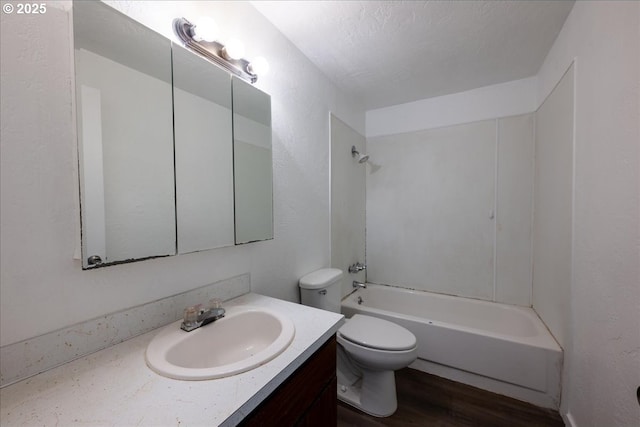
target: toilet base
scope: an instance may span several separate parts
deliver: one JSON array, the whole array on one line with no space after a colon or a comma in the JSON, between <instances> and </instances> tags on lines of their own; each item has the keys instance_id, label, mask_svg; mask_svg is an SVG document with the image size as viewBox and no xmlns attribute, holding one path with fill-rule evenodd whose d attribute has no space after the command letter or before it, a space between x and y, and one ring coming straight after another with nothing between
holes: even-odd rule
<instances>
[{"instance_id":1,"label":"toilet base","mask_svg":"<svg viewBox=\"0 0 640 427\"><path fill-rule=\"evenodd\" d=\"M346 385L338 383L337 390L338 399L370 415L377 417L387 417L392 415L397 409L397 404L395 380L395 371L370 371L363 374L363 377L352 385Z\"/></svg>"}]
</instances>

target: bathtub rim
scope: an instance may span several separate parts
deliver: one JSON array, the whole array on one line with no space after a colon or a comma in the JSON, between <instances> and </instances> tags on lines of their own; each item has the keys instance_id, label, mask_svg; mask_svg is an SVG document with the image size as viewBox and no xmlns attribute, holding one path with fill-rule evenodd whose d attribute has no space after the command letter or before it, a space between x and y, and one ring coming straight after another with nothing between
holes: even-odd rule
<instances>
[{"instance_id":1,"label":"bathtub rim","mask_svg":"<svg viewBox=\"0 0 640 427\"><path fill-rule=\"evenodd\" d=\"M454 329L473 334L479 334L502 340L515 342L533 348L541 348L545 350L563 352L562 348L533 308L459 296L438 293L390 285L367 282L367 289L357 289L345 296L341 302L341 307L345 305L356 310L361 309L363 306L355 301L358 296L362 296L365 301L364 307L374 313L388 316L392 315L406 319L449 329ZM529 318L534 324L537 334L533 336L524 336L511 335L483 329L443 321L379 308L366 305L366 293L379 288L388 291L398 292L415 296L424 295L429 298L439 298L449 300L463 299L466 303L496 306Z\"/></svg>"}]
</instances>

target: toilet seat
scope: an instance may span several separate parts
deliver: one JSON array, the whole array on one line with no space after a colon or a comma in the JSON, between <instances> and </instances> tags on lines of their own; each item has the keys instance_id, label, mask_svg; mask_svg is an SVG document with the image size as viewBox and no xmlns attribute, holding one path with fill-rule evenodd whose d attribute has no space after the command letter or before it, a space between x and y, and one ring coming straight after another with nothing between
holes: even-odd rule
<instances>
[{"instance_id":1,"label":"toilet seat","mask_svg":"<svg viewBox=\"0 0 640 427\"><path fill-rule=\"evenodd\" d=\"M339 329L338 334L344 339L348 341L361 346L378 350L393 351L402 351L414 349L416 346L416 337L409 331L403 327L388 321L370 316L356 314L350 319Z\"/></svg>"}]
</instances>

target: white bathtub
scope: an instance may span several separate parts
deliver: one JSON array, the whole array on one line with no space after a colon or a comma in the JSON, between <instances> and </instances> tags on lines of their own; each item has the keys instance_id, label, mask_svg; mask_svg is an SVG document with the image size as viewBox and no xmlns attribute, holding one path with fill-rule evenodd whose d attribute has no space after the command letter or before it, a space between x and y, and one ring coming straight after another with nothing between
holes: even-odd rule
<instances>
[{"instance_id":1,"label":"white bathtub","mask_svg":"<svg viewBox=\"0 0 640 427\"><path fill-rule=\"evenodd\" d=\"M560 378L562 363L562 351L543 323L531 308L522 307L367 283L367 288L356 291L342 301L342 311L348 318L357 313L370 315L386 319L401 325L413 332L418 341L418 359L411 367L545 407L558 409L560 396Z\"/></svg>"}]
</instances>

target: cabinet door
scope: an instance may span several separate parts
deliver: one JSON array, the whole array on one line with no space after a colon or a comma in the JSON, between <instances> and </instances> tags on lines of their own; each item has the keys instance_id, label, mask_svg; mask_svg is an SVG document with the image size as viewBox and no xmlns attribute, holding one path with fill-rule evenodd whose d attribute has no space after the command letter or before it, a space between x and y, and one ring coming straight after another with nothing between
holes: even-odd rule
<instances>
[{"instance_id":1,"label":"cabinet door","mask_svg":"<svg viewBox=\"0 0 640 427\"><path fill-rule=\"evenodd\" d=\"M255 410L239 425L244 427L253 426L267 427L300 426L328 427L337 425L336 338L332 337Z\"/></svg>"},{"instance_id":2,"label":"cabinet door","mask_svg":"<svg viewBox=\"0 0 640 427\"><path fill-rule=\"evenodd\" d=\"M205 59L181 47L173 44L174 117L176 185L177 245L179 254L234 245L233 157L231 80L229 74Z\"/></svg>"},{"instance_id":3,"label":"cabinet door","mask_svg":"<svg viewBox=\"0 0 640 427\"><path fill-rule=\"evenodd\" d=\"M100 265L175 254L175 218L171 52L170 41L110 7L99 2L73 2L73 14L79 158L80 162L83 252L83 269Z\"/></svg>"},{"instance_id":4,"label":"cabinet door","mask_svg":"<svg viewBox=\"0 0 640 427\"><path fill-rule=\"evenodd\" d=\"M240 244L255 241L273 239L272 153L271 120L271 103L270 96L247 83L234 77L233 82L233 116L234 150L235 208L235 243Z\"/></svg>"},{"instance_id":5,"label":"cabinet door","mask_svg":"<svg viewBox=\"0 0 640 427\"><path fill-rule=\"evenodd\" d=\"M309 409L303 417L296 425L300 427L326 427L335 426L337 423L337 378L335 378L329 383L328 383L324 390Z\"/></svg>"}]
</instances>

